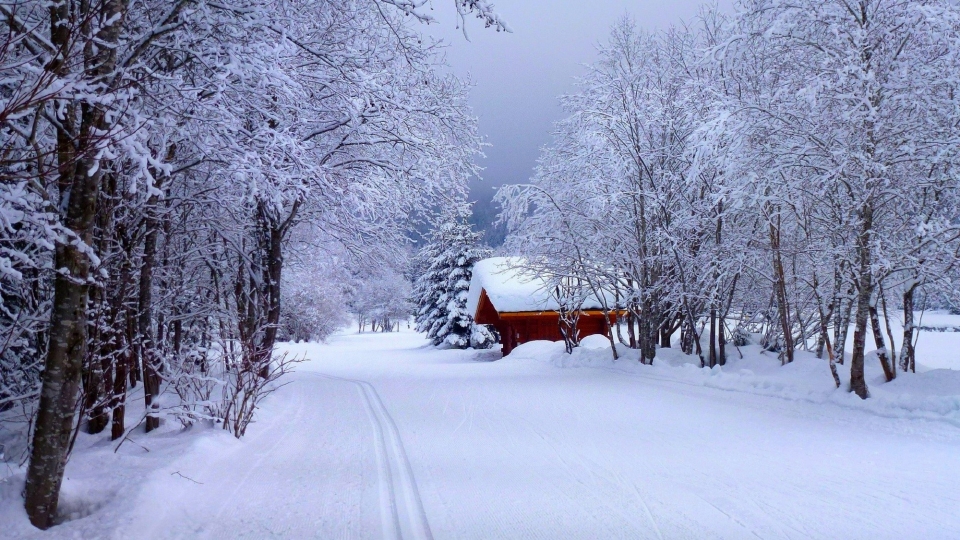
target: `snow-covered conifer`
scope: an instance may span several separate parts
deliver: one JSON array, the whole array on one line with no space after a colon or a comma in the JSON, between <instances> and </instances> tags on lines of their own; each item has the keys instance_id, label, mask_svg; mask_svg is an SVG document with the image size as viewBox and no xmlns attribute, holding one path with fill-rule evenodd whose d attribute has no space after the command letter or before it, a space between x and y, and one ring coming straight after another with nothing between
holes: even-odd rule
<instances>
[{"instance_id":1,"label":"snow-covered conifer","mask_svg":"<svg viewBox=\"0 0 960 540\"><path fill-rule=\"evenodd\" d=\"M495 342L495 338L489 330L474 323L472 315L466 311L467 294L472 274L472 266L487 254L488 249L478 246L481 234L474 231L468 221L470 209L468 204L460 204L444 217L442 223L430 234L429 243L421 250L420 257L423 272L418 278L414 294L418 309L416 319L418 331L425 332L435 345L446 344L455 348L487 348Z\"/></svg>"}]
</instances>

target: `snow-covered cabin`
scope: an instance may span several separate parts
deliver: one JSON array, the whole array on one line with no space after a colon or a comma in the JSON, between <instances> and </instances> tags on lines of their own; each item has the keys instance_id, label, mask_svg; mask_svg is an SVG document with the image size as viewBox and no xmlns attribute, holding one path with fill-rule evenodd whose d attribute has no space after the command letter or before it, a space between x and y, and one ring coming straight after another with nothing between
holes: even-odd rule
<instances>
[{"instance_id":1,"label":"snow-covered cabin","mask_svg":"<svg viewBox=\"0 0 960 540\"><path fill-rule=\"evenodd\" d=\"M497 257L478 261L473 268L466 309L473 314L475 323L493 325L501 336L503 354L507 355L518 345L529 341L540 340L558 341L562 339L559 322L560 306L545 280L521 269L523 261L515 258ZM607 324L604 318L601 301L592 296L583 303L577 326L580 338L595 334L607 335ZM612 323L616 321L616 313L610 313Z\"/></svg>"}]
</instances>

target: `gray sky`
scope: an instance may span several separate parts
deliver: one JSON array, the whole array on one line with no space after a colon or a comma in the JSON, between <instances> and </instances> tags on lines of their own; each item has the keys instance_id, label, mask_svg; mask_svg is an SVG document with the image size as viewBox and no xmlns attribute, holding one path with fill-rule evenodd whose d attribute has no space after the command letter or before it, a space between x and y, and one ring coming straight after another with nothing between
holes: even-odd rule
<instances>
[{"instance_id":1,"label":"gray sky","mask_svg":"<svg viewBox=\"0 0 960 540\"><path fill-rule=\"evenodd\" d=\"M435 16L441 23L422 27L422 31L448 43L447 57L455 73L471 79L475 85L471 99L481 132L493 146L486 148L487 158L482 160L484 182L473 186L471 196L482 208L493 194L493 186L527 181L531 175L541 147L549 143L552 123L563 117L556 96L574 91L573 79L583 71L582 65L595 60L595 45L606 39L610 28L622 14L630 14L641 27L648 29L663 28L695 17L702 0L497 0L496 9L512 28L513 33L499 33L483 27L479 20L468 20L469 42L456 27L456 14L451 0L433 0ZM718 5L729 6L732 0L720 0Z\"/></svg>"}]
</instances>

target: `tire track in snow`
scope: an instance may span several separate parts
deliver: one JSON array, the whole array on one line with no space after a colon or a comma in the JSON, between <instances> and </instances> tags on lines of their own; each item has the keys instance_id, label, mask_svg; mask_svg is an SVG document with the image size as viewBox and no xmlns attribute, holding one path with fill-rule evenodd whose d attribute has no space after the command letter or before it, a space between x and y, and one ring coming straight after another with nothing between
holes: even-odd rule
<instances>
[{"instance_id":1,"label":"tire track in snow","mask_svg":"<svg viewBox=\"0 0 960 540\"><path fill-rule=\"evenodd\" d=\"M432 540L432 533L422 504L417 485L396 424L384 405L376 389L366 381L338 377L314 372L318 376L325 378L354 384L365 404L373 429L377 452L378 473L380 478L380 495L381 517L384 537L392 539L407 539Z\"/></svg>"}]
</instances>

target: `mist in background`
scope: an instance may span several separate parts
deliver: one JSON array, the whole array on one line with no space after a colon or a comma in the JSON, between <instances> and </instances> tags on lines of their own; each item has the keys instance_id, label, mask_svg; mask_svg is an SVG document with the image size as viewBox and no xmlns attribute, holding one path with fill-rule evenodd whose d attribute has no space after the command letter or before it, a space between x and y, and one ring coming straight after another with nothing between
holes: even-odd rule
<instances>
[{"instance_id":1,"label":"mist in background","mask_svg":"<svg viewBox=\"0 0 960 540\"><path fill-rule=\"evenodd\" d=\"M471 105L479 119L480 131L490 144L480 162L484 169L482 177L471 182L470 200L474 201L474 225L486 233L486 241L495 246L503 242L504 231L491 227L499 210L491 201L499 185L527 182L532 175L541 147L550 143L552 124L564 116L556 97L575 91L575 78L583 72L583 65L596 60L596 44L605 42L613 24L622 16L630 15L642 29L656 30L694 20L704 2L694 0L498 0L496 9L512 28L512 33L494 32L476 19L467 19L468 41L463 35L453 3L448 0L434 0L433 14L439 24L423 25L422 32L447 43L446 55L454 73L472 81ZM731 9L732 0L719 1L722 9Z\"/></svg>"}]
</instances>

